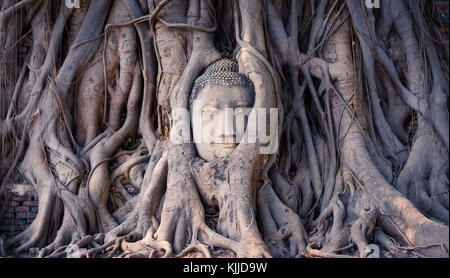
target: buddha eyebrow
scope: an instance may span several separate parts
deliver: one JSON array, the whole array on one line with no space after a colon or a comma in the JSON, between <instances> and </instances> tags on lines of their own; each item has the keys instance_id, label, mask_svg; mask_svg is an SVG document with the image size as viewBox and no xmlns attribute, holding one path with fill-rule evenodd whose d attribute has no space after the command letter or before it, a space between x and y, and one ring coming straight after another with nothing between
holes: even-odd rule
<instances>
[{"instance_id":1,"label":"buddha eyebrow","mask_svg":"<svg viewBox=\"0 0 450 278\"><path fill-rule=\"evenodd\" d=\"M246 102L237 102L237 105L241 107L248 107L248 103Z\"/></svg>"},{"instance_id":2,"label":"buddha eyebrow","mask_svg":"<svg viewBox=\"0 0 450 278\"><path fill-rule=\"evenodd\" d=\"M211 104L209 103L208 103L202 106L202 109L205 108L209 107L214 108L216 108L217 110L218 106L217 102L215 102Z\"/></svg>"}]
</instances>

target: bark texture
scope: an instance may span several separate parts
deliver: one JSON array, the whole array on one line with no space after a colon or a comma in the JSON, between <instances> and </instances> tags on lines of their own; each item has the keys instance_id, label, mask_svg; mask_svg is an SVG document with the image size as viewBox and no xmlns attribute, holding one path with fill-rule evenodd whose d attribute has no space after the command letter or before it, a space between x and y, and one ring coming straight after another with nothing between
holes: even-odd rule
<instances>
[{"instance_id":1,"label":"bark texture","mask_svg":"<svg viewBox=\"0 0 450 278\"><path fill-rule=\"evenodd\" d=\"M35 0L0 0L0 219L6 211L9 198L5 186L9 183L30 183L37 192L39 208L36 218L26 230L12 237L0 237L0 256L49 257L181 257L189 256L286 257L370 258L373 244L379 246L382 257L449 257L449 182L448 45L438 32L436 1L412 0L382 0L379 8L369 8L361 0L80 0L80 8L66 7L65 1ZM241 72L251 80L255 89L255 108L278 108L278 148L274 154L260 154L261 141L240 145L228 157L206 161L197 156L194 143L175 143L172 139L181 120L176 110L186 108L194 82L207 66L224 57L236 59ZM29 42L25 52L20 49L23 42Z\"/></svg>"}]
</instances>

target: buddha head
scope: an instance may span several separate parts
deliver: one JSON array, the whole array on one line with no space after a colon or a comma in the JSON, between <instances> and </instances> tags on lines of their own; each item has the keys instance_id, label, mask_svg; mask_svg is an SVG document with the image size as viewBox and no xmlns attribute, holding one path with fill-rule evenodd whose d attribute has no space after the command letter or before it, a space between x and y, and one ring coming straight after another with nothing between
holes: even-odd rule
<instances>
[{"instance_id":1,"label":"buddha head","mask_svg":"<svg viewBox=\"0 0 450 278\"><path fill-rule=\"evenodd\" d=\"M199 156L207 161L226 156L231 153L239 144L246 127L247 121L245 116L254 104L254 88L252 82L244 75L238 72L238 64L234 61L230 59L222 59L207 67L203 74L195 81L191 94L189 102L193 135L196 149Z\"/></svg>"}]
</instances>

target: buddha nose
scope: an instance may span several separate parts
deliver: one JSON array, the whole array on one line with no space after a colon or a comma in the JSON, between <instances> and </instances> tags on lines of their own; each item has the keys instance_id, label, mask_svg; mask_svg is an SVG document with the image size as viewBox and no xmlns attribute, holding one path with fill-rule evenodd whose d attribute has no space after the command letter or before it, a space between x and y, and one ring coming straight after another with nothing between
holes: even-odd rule
<instances>
[{"instance_id":1,"label":"buddha nose","mask_svg":"<svg viewBox=\"0 0 450 278\"><path fill-rule=\"evenodd\" d=\"M220 142L221 143L236 143L236 130L234 124L234 116L232 110L233 109L225 109L225 111L222 111L221 115L221 124L219 125L218 132L217 136L218 135Z\"/></svg>"}]
</instances>

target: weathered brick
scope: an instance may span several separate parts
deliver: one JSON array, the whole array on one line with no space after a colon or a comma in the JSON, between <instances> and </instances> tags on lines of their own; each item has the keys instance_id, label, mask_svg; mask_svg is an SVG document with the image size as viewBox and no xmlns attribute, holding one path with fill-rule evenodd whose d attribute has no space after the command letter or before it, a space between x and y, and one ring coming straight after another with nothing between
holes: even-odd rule
<instances>
[{"instance_id":1,"label":"weathered brick","mask_svg":"<svg viewBox=\"0 0 450 278\"><path fill-rule=\"evenodd\" d=\"M11 207L16 207L20 205L20 203L16 201L11 201L10 204Z\"/></svg>"},{"instance_id":2,"label":"weathered brick","mask_svg":"<svg viewBox=\"0 0 450 278\"><path fill-rule=\"evenodd\" d=\"M13 215L12 211L7 210L9 211L7 212L3 215L3 218L13 218L14 217L14 213Z\"/></svg>"},{"instance_id":3,"label":"weathered brick","mask_svg":"<svg viewBox=\"0 0 450 278\"><path fill-rule=\"evenodd\" d=\"M21 226L16 226L14 229L14 231L22 231L26 229L27 228L23 225Z\"/></svg>"},{"instance_id":4,"label":"weathered brick","mask_svg":"<svg viewBox=\"0 0 450 278\"><path fill-rule=\"evenodd\" d=\"M25 197L23 197L23 202L25 203L26 202L30 202L32 198L29 196Z\"/></svg>"},{"instance_id":5,"label":"weathered brick","mask_svg":"<svg viewBox=\"0 0 450 278\"><path fill-rule=\"evenodd\" d=\"M14 201L15 201L19 202L24 201L24 197L20 196L14 195L10 198Z\"/></svg>"},{"instance_id":6,"label":"weathered brick","mask_svg":"<svg viewBox=\"0 0 450 278\"><path fill-rule=\"evenodd\" d=\"M36 193L32 186L28 184L14 183L16 184L9 184L7 187L7 188L13 195L18 196L32 196Z\"/></svg>"},{"instance_id":7,"label":"weathered brick","mask_svg":"<svg viewBox=\"0 0 450 278\"><path fill-rule=\"evenodd\" d=\"M33 219L35 218L37 214L32 212L19 212L16 214L16 218L21 219Z\"/></svg>"},{"instance_id":8,"label":"weathered brick","mask_svg":"<svg viewBox=\"0 0 450 278\"><path fill-rule=\"evenodd\" d=\"M13 222L14 225L17 226L24 226L26 224L26 220L22 219L14 219Z\"/></svg>"},{"instance_id":9,"label":"weathered brick","mask_svg":"<svg viewBox=\"0 0 450 278\"><path fill-rule=\"evenodd\" d=\"M0 231L11 231L15 228L14 227L13 225L7 225L1 224L0 227Z\"/></svg>"},{"instance_id":10,"label":"weathered brick","mask_svg":"<svg viewBox=\"0 0 450 278\"><path fill-rule=\"evenodd\" d=\"M11 219L3 218L0 220L0 225L4 225L11 224L12 220Z\"/></svg>"},{"instance_id":11,"label":"weathered brick","mask_svg":"<svg viewBox=\"0 0 450 278\"><path fill-rule=\"evenodd\" d=\"M16 214L16 218L19 219L26 219L28 218L28 214L30 213L26 212L19 212L17 213Z\"/></svg>"},{"instance_id":12,"label":"weathered brick","mask_svg":"<svg viewBox=\"0 0 450 278\"><path fill-rule=\"evenodd\" d=\"M18 232L12 231L13 232L9 231L7 231L4 233L7 238L9 238L15 236L17 233L18 235Z\"/></svg>"},{"instance_id":13,"label":"weathered brick","mask_svg":"<svg viewBox=\"0 0 450 278\"><path fill-rule=\"evenodd\" d=\"M15 212L28 212L30 211L30 207L26 206L17 206L19 207L15 207Z\"/></svg>"},{"instance_id":14,"label":"weathered brick","mask_svg":"<svg viewBox=\"0 0 450 278\"><path fill-rule=\"evenodd\" d=\"M23 204L25 206L35 206L39 203L36 201L24 201Z\"/></svg>"}]
</instances>

